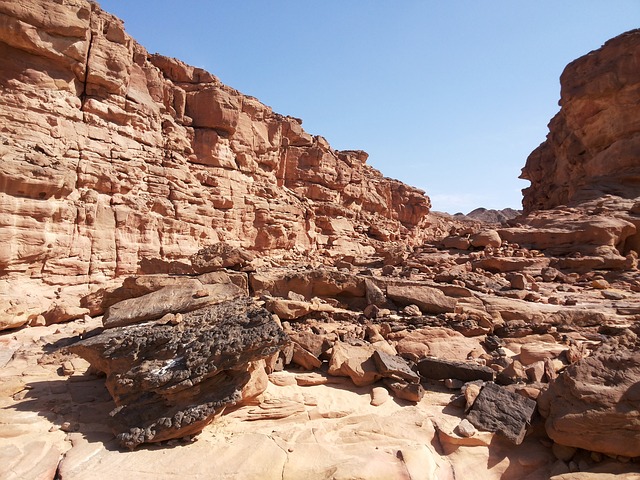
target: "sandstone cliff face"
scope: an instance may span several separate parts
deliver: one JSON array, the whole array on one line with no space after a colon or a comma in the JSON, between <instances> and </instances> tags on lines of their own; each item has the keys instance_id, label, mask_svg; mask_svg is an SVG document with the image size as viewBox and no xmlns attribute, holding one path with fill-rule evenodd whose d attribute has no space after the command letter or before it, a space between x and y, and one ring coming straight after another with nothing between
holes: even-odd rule
<instances>
[{"instance_id":1,"label":"sandstone cliff face","mask_svg":"<svg viewBox=\"0 0 640 480\"><path fill-rule=\"evenodd\" d=\"M531 186L524 190L523 206L526 212L554 207L610 194L628 198L637 197L640 190L640 82L640 30L633 30L606 42L601 48L578 59L567 66L561 77L561 111L550 121L548 138L528 158L521 177L531 181Z\"/></svg>"},{"instance_id":2,"label":"sandstone cliff face","mask_svg":"<svg viewBox=\"0 0 640 480\"><path fill-rule=\"evenodd\" d=\"M386 178L365 163L368 154L360 151L334 151L323 138L306 134L299 120L274 113L269 107L228 87L207 72L173 59L150 54L125 33L122 22L86 0L1 1L0 6L0 89L0 243L0 275L21 275L66 285L94 282L138 272L142 258L170 260L187 257L205 245L224 241L260 252L296 249L358 254L369 240L418 242L430 204L423 192Z\"/></svg>"}]
</instances>

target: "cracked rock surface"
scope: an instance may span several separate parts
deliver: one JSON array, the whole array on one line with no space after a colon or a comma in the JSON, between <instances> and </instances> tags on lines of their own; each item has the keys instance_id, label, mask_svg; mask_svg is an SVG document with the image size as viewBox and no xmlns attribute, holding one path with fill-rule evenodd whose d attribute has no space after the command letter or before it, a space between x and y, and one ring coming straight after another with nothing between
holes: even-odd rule
<instances>
[{"instance_id":1,"label":"cracked rock surface","mask_svg":"<svg viewBox=\"0 0 640 480\"><path fill-rule=\"evenodd\" d=\"M163 441L197 433L226 407L235 405L246 399L242 393L251 378L249 365L276 353L289 339L267 311L255 305L252 300L244 298L186 313L179 324L153 322L110 329L70 346L69 350L86 359L95 368L106 374L106 385L118 407L111 413L114 432L123 447L133 448L142 443Z\"/></svg>"}]
</instances>

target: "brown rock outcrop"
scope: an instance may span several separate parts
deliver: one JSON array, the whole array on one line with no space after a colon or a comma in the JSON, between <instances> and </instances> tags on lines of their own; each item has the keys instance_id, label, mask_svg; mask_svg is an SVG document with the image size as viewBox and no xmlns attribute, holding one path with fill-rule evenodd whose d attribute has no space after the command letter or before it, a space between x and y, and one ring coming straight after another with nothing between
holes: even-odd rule
<instances>
[{"instance_id":1,"label":"brown rock outcrop","mask_svg":"<svg viewBox=\"0 0 640 480\"><path fill-rule=\"evenodd\" d=\"M226 86L208 72L159 55L150 55L125 32L122 21L102 11L95 3L83 0L0 2L0 54L4 60L0 69L0 117L3 127L0 143L0 228L0 275L30 276L50 283L83 284L139 272L141 261L148 259L171 261L188 257L204 246L224 241L259 253L293 249L356 253L369 240L419 241L430 201L421 191L386 178L366 164L367 154L360 151L336 151L321 137L312 137L302 129L300 120L274 113L269 107Z\"/></svg>"},{"instance_id":2,"label":"brown rock outcrop","mask_svg":"<svg viewBox=\"0 0 640 480\"><path fill-rule=\"evenodd\" d=\"M517 226L499 229L500 236L509 242L533 249L540 250L546 255L563 257L553 261L551 265L558 268L582 272L598 269L630 270L635 268L634 253L640 251L640 219L635 206L637 199L627 199L609 195L597 199L586 201L571 207L560 207L533 212L518 220ZM635 194L640 195L640 189Z\"/></svg>"},{"instance_id":3,"label":"brown rock outcrop","mask_svg":"<svg viewBox=\"0 0 640 480\"><path fill-rule=\"evenodd\" d=\"M550 121L548 138L530 155L520 177L531 181L531 186L525 189L523 203L525 212L554 207L610 194L628 198L637 198L640 185L640 165L637 158L640 153L640 30L633 30L607 41L602 47L570 63L561 76L560 112Z\"/></svg>"},{"instance_id":4,"label":"brown rock outcrop","mask_svg":"<svg viewBox=\"0 0 640 480\"><path fill-rule=\"evenodd\" d=\"M640 353L637 349L615 348L614 351L603 351L572 365L554 381L550 384L547 392L542 397L540 403L542 413L547 417L546 424L547 434L557 443L616 456L636 457L640 455Z\"/></svg>"}]
</instances>

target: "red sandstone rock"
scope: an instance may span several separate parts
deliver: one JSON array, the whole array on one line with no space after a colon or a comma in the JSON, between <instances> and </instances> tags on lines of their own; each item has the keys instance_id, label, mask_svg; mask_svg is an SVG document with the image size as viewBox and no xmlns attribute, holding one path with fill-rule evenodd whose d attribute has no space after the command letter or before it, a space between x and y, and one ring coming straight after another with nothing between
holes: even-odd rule
<instances>
[{"instance_id":1,"label":"red sandstone rock","mask_svg":"<svg viewBox=\"0 0 640 480\"><path fill-rule=\"evenodd\" d=\"M35 0L27 2L1 2L0 12L5 22L0 30L0 84L4 90L0 102L3 132L0 148L0 241L8 247L0 250L0 274L25 275L54 282L64 278L64 283L100 282L118 276L139 273L141 260L153 258L169 261L186 258L207 245L225 242L261 253L282 249L320 249L358 253L369 239L385 232L383 240L419 241L430 200L420 191L386 178L366 164L366 152L333 150L324 139L306 134L297 119L276 114L269 107L220 83L213 75L173 59L150 55L125 32L121 21L86 0L52 2Z\"/></svg>"},{"instance_id":2,"label":"red sandstone rock","mask_svg":"<svg viewBox=\"0 0 640 480\"><path fill-rule=\"evenodd\" d=\"M600 48L570 63L561 76L561 111L550 121L548 138L528 158L520 177L531 181L531 186L524 190L523 204L526 212L554 207L590 198L596 198L608 193L630 198L638 196L637 177L640 171L637 159L640 146L640 115L637 106L638 93L640 86L640 30L633 30L608 41Z\"/></svg>"},{"instance_id":3,"label":"red sandstone rock","mask_svg":"<svg viewBox=\"0 0 640 480\"><path fill-rule=\"evenodd\" d=\"M568 367L549 387L539 401L541 412L547 417L546 426L548 435L557 443L616 456L640 457L640 399L638 378L640 378L640 352L617 347L615 352L601 352Z\"/></svg>"}]
</instances>

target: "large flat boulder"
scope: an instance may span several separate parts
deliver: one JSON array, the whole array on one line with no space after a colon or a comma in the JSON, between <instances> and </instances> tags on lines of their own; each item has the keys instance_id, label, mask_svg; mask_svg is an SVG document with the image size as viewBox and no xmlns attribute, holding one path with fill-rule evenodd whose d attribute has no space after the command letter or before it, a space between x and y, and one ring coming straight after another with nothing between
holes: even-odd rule
<instances>
[{"instance_id":1,"label":"large flat boulder","mask_svg":"<svg viewBox=\"0 0 640 480\"><path fill-rule=\"evenodd\" d=\"M423 313L434 314L453 312L457 303L456 299L447 296L439 289L426 286L414 285L415 286L387 285L387 296L401 305L416 304Z\"/></svg>"},{"instance_id":2,"label":"large flat boulder","mask_svg":"<svg viewBox=\"0 0 640 480\"><path fill-rule=\"evenodd\" d=\"M460 333L448 328L434 327L427 327L410 331L402 331L388 335L388 339L395 342L398 354L415 361L428 356L452 360L461 360L484 353L484 350L477 337L473 338L466 337Z\"/></svg>"},{"instance_id":3,"label":"large flat boulder","mask_svg":"<svg viewBox=\"0 0 640 480\"><path fill-rule=\"evenodd\" d=\"M494 380L494 372L491 368L474 363L448 360L437 358L427 357L418 362L416 367L421 376L428 379L442 380L451 378L464 381L485 380Z\"/></svg>"},{"instance_id":4,"label":"large flat boulder","mask_svg":"<svg viewBox=\"0 0 640 480\"><path fill-rule=\"evenodd\" d=\"M231 283L207 285L202 285L198 280L193 280L189 283L169 285L151 293L119 302L111 306L107 309L103 318L103 324L105 328L112 328L158 319L169 313L186 313L206 306L212 305L243 296L244 292L241 288Z\"/></svg>"}]
</instances>

